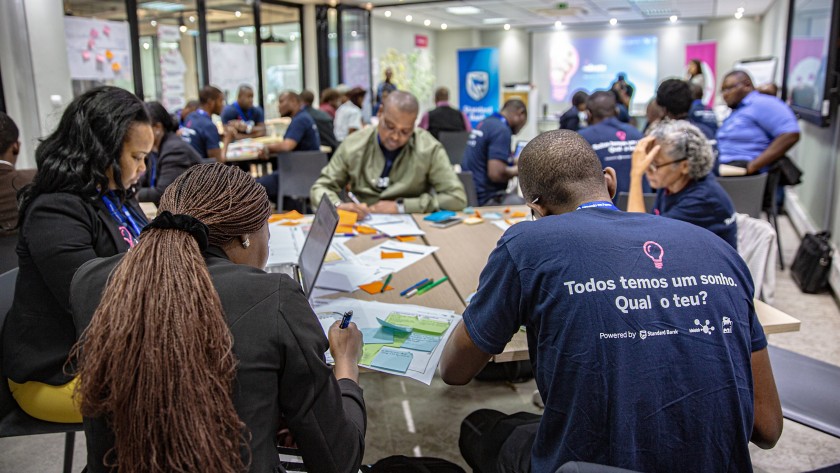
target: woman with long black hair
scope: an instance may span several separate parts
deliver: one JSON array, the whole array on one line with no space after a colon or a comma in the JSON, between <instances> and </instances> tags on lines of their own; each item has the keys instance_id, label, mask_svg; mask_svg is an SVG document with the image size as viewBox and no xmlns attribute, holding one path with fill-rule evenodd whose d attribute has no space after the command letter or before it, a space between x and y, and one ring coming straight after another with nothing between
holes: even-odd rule
<instances>
[{"instance_id":1,"label":"woman with long black hair","mask_svg":"<svg viewBox=\"0 0 840 473\"><path fill-rule=\"evenodd\" d=\"M101 87L89 91L73 100L65 110L56 130L41 142L36 151L37 172L32 183L20 191L19 238L17 248L19 270L13 304L8 314L2 336L3 361L2 374L6 377L13 396L23 410L33 417L54 422L81 422L81 415L71 399L76 380L63 369L76 338L70 307L70 283L75 272L84 263L94 258L116 255L135 245L146 220L130 192L145 168L144 161L153 144L153 134L143 102L128 91L114 87Z\"/></svg>"}]
</instances>

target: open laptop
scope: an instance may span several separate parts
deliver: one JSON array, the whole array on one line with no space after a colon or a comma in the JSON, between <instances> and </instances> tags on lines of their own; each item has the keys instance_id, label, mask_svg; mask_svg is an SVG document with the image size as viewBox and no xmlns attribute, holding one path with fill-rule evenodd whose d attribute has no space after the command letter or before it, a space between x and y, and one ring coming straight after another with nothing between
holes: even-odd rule
<instances>
[{"instance_id":1,"label":"open laptop","mask_svg":"<svg viewBox=\"0 0 840 473\"><path fill-rule=\"evenodd\" d=\"M297 263L287 263L268 267L266 271L287 274L300 284L306 297L309 298L328 252L338 224L339 218L335 207L324 195L315 214L314 219L304 243Z\"/></svg>"}]
</instances>

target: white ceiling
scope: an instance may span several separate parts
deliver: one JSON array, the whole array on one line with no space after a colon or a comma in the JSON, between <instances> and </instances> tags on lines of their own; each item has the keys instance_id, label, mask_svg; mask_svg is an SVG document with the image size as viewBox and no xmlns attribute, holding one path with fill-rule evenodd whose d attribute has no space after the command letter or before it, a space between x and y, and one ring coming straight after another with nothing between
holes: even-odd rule
<instances>
[{"instance_id":1,"label":"white ceiling","mask_svg":"<svg viewBox=\"0 0 840 473\"><path fill-rule=\"evenodd\" d=\"M558 0L470 0L420 3L424 0L352 0L341 2L365 6L369 3L373 5L373 14L378 17L386 17L386 11L390 11L390 20L405 21L406 15L411 15L413 25L423 26L425 20L430 20L429 28L439 29L443 22L450 28L502 28L505 22L515 28L535 28L553 26L557 20L570 27L590 24L606 26L611 18L617 19L619 23L642 23L669 22L669 16L676 15L679 21L694 22L723 17L733 17L738 8L743 8L743 19L763 15L776 0L566 0L567 8L558 10ZM480 10L478 14L460 15L449 13L446 9L455 6L472 6Z\"/></svg>"}]
</instances>

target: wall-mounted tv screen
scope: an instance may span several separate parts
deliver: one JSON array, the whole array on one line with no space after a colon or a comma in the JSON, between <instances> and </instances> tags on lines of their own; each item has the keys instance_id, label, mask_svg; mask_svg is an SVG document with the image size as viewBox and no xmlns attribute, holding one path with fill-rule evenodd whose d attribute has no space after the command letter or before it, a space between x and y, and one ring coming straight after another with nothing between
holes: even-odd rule
<instances>
[{"instance_id":1,"label":"wall-mounted tv screen","mask_svg":"<svg viewBox=\"0 0 840 473\"><path fill-rule=\"evenodd\" d=\"M784 81L784 97L799 117L822 126L827 126L836 105L837 53L837 45L840 9L833 0L792 0L790 6L785 74Z\"/></svg>"}]
</instances>

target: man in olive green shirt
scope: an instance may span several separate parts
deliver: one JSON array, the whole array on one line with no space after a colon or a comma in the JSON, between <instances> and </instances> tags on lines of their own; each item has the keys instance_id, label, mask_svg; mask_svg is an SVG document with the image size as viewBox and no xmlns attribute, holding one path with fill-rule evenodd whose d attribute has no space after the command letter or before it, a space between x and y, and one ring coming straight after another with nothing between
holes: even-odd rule
<instances>
[{"instance_id":1,"label":"man in olive green shirt","mask_svg":"<svg viewBox=\"0 0 840 473\"><path fill-rule=\"evenodd\" d=\"M416 98L407 92L393 92L387 98L378 112L379 123L376 128L371 127L349 135L339 147L311 189L311 201L318 203L324 194L341 209L356 212L362 217L370 213L422 213L440 210L462 210L466 204L466 196L463 186L454 171L442 145L424 130L414 128L419 109ZM358 202L342 202L338 194L347 189Z\"/></svg>"}]
</instances>

